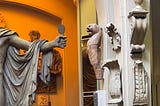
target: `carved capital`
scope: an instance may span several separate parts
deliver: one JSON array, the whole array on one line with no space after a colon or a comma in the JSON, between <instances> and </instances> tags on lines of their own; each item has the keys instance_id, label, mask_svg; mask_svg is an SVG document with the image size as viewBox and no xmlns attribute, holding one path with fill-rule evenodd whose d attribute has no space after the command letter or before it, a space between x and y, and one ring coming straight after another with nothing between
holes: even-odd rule
<instances>
[{"instance_id":1,"label":"carved capital","mask_svg":"<svg viewBox=\"0 0 160 106\"><path fill-rule=\"evenodd\" d=\"M130 41L131 47L131 56L133 57L137 57L137 56L141 57L142 56L142 52L145 50L144 39L146 35L147 27L147 19L146 17L148 13L148 11L144 10L141 6L141 5L143 1L144 0L135 0L136 7L130 12L129 13L128 17L130 22L131 28L131 37Z\"/></svg>"},{"instance_id":2,"label":"carved capital","mask_svg":"<svg viewBox=\"0 0 160 106\"><path fill-rule=\"evenodd\" d=\"M119 51L121 48L121 37L119 33L118 33L116 28L115 27L112 23L108 23L110 24L107 24L106 28L106 32L109 36L111 38L111 42L113 46L112 49L115 51Z\"/></svg>"}]
</instances>

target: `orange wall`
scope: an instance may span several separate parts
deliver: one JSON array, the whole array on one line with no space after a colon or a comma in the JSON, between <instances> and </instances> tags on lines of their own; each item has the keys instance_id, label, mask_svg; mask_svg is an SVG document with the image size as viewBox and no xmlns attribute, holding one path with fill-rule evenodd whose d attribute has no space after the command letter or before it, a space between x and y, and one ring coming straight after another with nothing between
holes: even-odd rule
<instances>
[{"instance_id":1,"label":"orange wall","mask_svg":"<svg viewBox=\"0 0 160 106\"><path fill-rule=\"evenodd\" d=\"M78 68L78 43L77 38L78 40L77 29L77 23L76 10L77 12L75 5L73 4L73 0L2 0L4 1L0 1L0 7L1 11L0 12L4 15L7 25L7 27L11 29L16 31L20 36L22 38L29 40L29 38L28 34L30 30L39 30L41 34L41 39L46 39L51 40L57 36L58 34L57 29L57 25L62 22L65 25L66 29L65 35L67 36L67 47L63 50L61 50L64 59L64 69L62 73L62 77L58 77L58 91L56 95L52 95L51 99L52 101L52 105L57 106L79 106L79 99ZM38 13L40 9L41 10L39 14L37 14L37 10L33 11L31 9L35 8L33 9L39 8Z\"/></svg>"}]
</instances>

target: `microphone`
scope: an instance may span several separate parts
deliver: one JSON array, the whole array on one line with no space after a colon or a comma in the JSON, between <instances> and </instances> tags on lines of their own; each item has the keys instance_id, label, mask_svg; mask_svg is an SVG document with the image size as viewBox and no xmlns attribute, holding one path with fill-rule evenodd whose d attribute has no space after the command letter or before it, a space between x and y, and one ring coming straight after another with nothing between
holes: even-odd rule
<instances>
[{"instance_id":1,"label":"microphone","mask_svg":"<svg viewBox=\"0 0 160 106\"><path fill-rule=\"evenodd\" d=\"M58 25L58 32L63 35L64 35L65 30L65 26L63 24L59 24L61 25Z\"/></svg>"}]
</instances>

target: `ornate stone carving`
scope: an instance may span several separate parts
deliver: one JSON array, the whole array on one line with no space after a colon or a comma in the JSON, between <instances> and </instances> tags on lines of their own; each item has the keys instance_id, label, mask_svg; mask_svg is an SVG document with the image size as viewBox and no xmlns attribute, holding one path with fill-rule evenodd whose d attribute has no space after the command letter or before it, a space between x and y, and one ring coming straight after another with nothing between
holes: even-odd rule
<instances>
[{"instance_id":1,"label":"ornate stone carving","mask_svg":"<svg viewBox=\"0 0 160 106\"><path fill-rule=\"evenodd\" d=\"M141 105L148 104L148 78L147 73L144 68L143 63L142 61L138 60L136 62L135 60L134 69L133 67L134 75L134 103L132 104L137 105Z\"/></svg>"},{"instance_id":2,"label":"ornate stone carving","mask_svg":"<svg viewBox=\"0 0 160 106\"><path fill-rule=\"evenodd\" d=\"M102 66L106 68L107 67L110 72L109 79L109 86L108 84L109 88L109 95L110 93L109 98L109 102L107 103L117 103L121 102L122 98L121 87L121 76L120 78L121 74L120 67L118 61L119 60L112 60L108 62L104 65Z\"/></svg>"},{"instance_id":3,"label":"ornate stone carving","mask_svg":"<svg viewBox=\"0 0 160 106\"><path fill-rule=\"evenodd\" d=\"M145 49L145 45L143 44L147 29L147 19L146 17L148 16L146 16L148 12L149 11L144 10L141 6L141 5L143 1L144 0L134 0L136 5L136 7L130 12L129 13L128 17L130 21L131 27L131 42L130 40L131 48L131 55L132 57L136 56L137 57L141 57L142 55L142 53Z\"/></svg>"},{"instance_id":4,"label":"ornate stone carving","mask_svg":"<svg viewBox=\"0 0 160 106\"><path fill-rule=\"evenodd\" d=\"M107 24L106 29L107 29L106 33L110 36L108 37L111 37L111 42L113 45L113 47L112 47L114 51L119 51L121 48L121 38L120 34L115 30L117 30L113 24L112 23L108 23L110 24Z\"/></svg>"},{"instance_id":5,"label":"ornate stone carving","mask_svg":"<svg viewBox=\"0 0 160 106\"><path fill-rule=\"evenodd\" d=\"M87 51L90 62L93 67L96 77L96 79L101 80L99 79L103 79L103 71L101 67L100 58L101 57L100 54L101 36L102 38L102 28L99 26L95 24L89 24L87 28L87 31L91 37L90 38L87 42Z\"/></svg>"}]
</instances>

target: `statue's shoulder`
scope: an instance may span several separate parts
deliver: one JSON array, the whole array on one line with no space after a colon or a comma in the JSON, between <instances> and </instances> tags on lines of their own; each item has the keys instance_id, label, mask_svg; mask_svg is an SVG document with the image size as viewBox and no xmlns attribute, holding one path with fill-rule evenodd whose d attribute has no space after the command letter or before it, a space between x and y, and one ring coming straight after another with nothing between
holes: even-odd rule
<instances>
[{"instance_id":1,"label":"statue's shoulder","mask_svg":"<svg viewBox=\"0 0 160 106\"><path fill-rule=\"evenodd\" d=\"M2 27L0 27L0 36L2 37L14 35L18 35L17 34L16 32L6 28Z\"/></svg>"}]
</instances>

